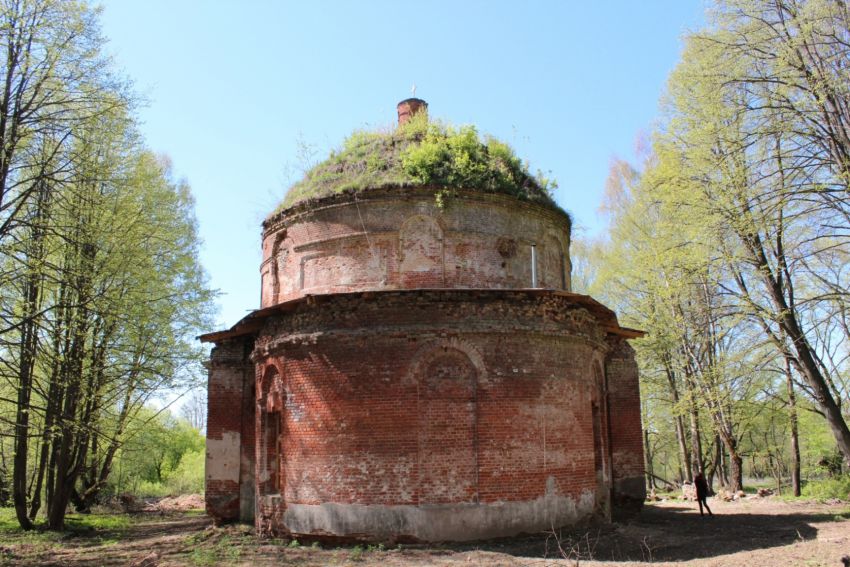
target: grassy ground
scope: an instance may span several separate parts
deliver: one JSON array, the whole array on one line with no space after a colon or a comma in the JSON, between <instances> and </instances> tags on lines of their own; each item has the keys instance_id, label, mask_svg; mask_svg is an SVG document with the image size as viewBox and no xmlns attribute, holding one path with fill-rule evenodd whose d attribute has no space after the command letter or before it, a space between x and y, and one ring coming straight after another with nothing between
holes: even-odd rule
<instances>
[{"instance_id":1,"label":"grassy ground","mask_svg":"<svg viewBox=\"0 0 850 567\"><path fill-rule=\"evenodd\" d=\"M850 509L849 504L750 497L734 502L708 500L716 516L700 518L694 503L670 500L647 505L639 517L624 523L469 544L384 546L363 544L340 546L283 539L258 541L249 525L214 527L201 511L69 516L69 529L64 535L37 531L25 533L17 529L12 510L0 510L0 565L33 566L131 565L160 566L183 566L237 565L255 567L270 565L381 565L385 567L415 565L554 565L679 564L686 561L689 565L840 565L841 555L850 554Z\"/></svg>"}]
</instances>

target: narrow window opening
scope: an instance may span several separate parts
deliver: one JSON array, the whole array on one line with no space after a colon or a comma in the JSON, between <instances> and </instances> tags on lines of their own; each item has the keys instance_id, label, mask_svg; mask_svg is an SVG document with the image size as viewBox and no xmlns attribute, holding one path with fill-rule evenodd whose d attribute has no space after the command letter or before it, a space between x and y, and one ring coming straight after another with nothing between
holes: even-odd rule
<instances>
[{"instance_id":1,"label":"narrow window opening","mask_svg":"<svg viewBox=\"0 0 850 567\"><path fill-rule=\"evenodd\" d=\"M593 431L594 453L594 461L597 477L601 482L604 470L604 444L602 434L601 413L598 403L592 403L592 421Z\"/></svg>"},{"instance_id":2,"label":"narrow window opening","mask_svg":"<svg viewBox=\"0 0 850 567\"><path fill-rule=\"evenodd\" d=\"M269 476L267 485L269 493L279 493L280 487L280 413L276 411L267 413L264 431L265 436L266 458L266 464Z\"/></svg>"}]
</instances>

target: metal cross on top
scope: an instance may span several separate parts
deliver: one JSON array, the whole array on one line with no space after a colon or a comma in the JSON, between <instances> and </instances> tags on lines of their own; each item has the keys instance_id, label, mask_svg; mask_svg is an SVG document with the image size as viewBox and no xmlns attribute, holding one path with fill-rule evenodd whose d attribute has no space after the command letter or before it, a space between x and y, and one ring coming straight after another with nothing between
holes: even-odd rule
<instances>
[{"instance_id":1,"label":"metal cross on top","mask_svg":"<svg viewBox=\"0 0 850 567\"><path fill-rule=\"evenodd\" d=\"M411 91L414 98L415 98L416 94L416 86L415 81L412 86L412 87Z\"/></svg>"}]
</instances>

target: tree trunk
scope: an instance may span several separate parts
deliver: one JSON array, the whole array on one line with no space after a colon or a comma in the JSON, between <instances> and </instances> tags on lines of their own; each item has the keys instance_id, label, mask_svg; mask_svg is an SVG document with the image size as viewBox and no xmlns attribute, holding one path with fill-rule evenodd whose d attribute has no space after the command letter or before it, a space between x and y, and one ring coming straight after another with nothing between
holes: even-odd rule
<instances>
[{"instance_id":1,"label":"tree trunk","mask_svg":"<svg viewBox=\"0 0 850 567\"><path fill-rule=\"evenodd\" d=\"M801 462L798 429L798 421L796 405L796 396L792 379L791 368L790 362L786 356L785 361L786 383L789 401L788 407L790 424L791 452L792 453L791 480L793 495L798 498L801 494Z\"/></svg>"},{"instance_id":2,"label":"tree trunk","mask_svg":"<svg viewBox=\"0 0 850 567\"><path fill-rule=\"evenodd\" d=\"M20 353L18 379L18 388L15 435L15 454L13 462L13 498L17 518L21 528L27 530L33 527L27 512L27 485L28 459L30 427L29 422L32 410L31 398L38 345L38 328L43 290L42 264L45 254L46 221L50 202L50 188L44 182L37 182L38 191L31 222L30 241L26 250L26 272L23 292L20 334Z\"/></svg>"},{"instance_id":3,"label":"tree trunk","mask_svg":"<svg viewBox=\"0 0 850 567\"><path fill-rule=\"evenodd\" d=\"M52 442L52 431L56 415L58 414L57 402L59 398L57 394L57 379L59 354L58 347L59 341L54 338L54 362L48 389L44 427L34 489L29 514L30 519L34 521L40 509L42 488L50 454L50 449Z\"/></svg>"},{"instance_id":4,"label":"tree trunk","mask_svg":"<svg viewBox=\"0 0 850 567\"><path fill-rule=\"evenodd\" d=\"M79 394L79 384L72 384L67 389L62 416L61 439L55 464L55 482L52 494L52 499L48 503L48 512L47 525L50 530L60 531L64 529L64 520L70 496L78 474L75 465L74 452L76 440L74 432L77 427L76 415L77 402Z\"/></svg>"},{"instance_id":5,"label":"tree trunk","mask_svg":"<svg viewBox=\"0 0 850 567\"><path fill-rule=\"evenodd\" d=\"M728 488L732 493L743 490L743 468L742 466L743 460L740 454L737 450L737 440L727 431L719 431L718 433L725 449L729 456L729 464L730 468L729 475L729 483Z\"/></svg>"},{"instance_id":6,"label":"tree trunk","mask_svg":"<svg viewBox=\"0 0 850 567\"><path fill-rule=\"evenodd\" d=\"M15 449L13 464L13 500L18 521L21 528L25 530L32 529L33 525L27 514L27 499L26 482L28 447L29 422L31 387L29 363L22 359L19 375L19 388L17 400L16 424L14 441Z\"/></svg>"},{"instance_id":7,"label":"tree trunk","mask_svg":"<svg viewBox=\"0 0 850 567\"><path fill-rule=\"evenodd\" d=\"M13 498L17 519L22 529L30 530L33 526L27 513L27 488L26 484L28 468L28 452L29 448L28 439L30 432L29 419L32 409L30 405L32 386L32 376L35 360L36 336L35 325L32 319L34 312L29 306L34 306L37 295L37 288L31 280L27 293L26 310L29 320L24 323L22 330L20 366L18 380L18 388L15 435L14 441L15 451L13 462Z\"/></svg>"},{"instance_id":8,"label":"tree trunk","mask_svg":"<svg viewBox=\"0 0 850 567\"><path fill-rule=\"evenodd\" d=\"M101 489L105 486L111 472L115 455L120 445L119 440L122 436L128 419L130 415L131 399L135 389L131 386L127 386L115 430L107 447L101 465L99 473L90 483L85 486L83 491L79 496L80 505L84 508L90 508L96 499ZM120 477L119 475L118 490L120 494Z\"/></svg>"},{"instance_id":9,"label":"tree trunk","mask_svg":"<svg viewBox=\"0 0 850 567\"><path fill-rule=\"evenodd\" d=\"M85 335L83 331L83 317L79 316L77 323L76 335L72 344L69 368L70 372L64 377L68 384L65 391L65 397L61 415L60 440L58 445L54 467L54 484L52 492L52 497L48 503L48 515L47 524L49 529L60 531L64 529L64 519L70 496L71 491L76 481L78 471L75 470L74 450L77 442L75 432L78 428L77 415L77 410L80 393L80 375L83 369L82 364L82 352Z\"/></svg>"},{"instance_id":10,"label":"tree trunk","mask_svg":"<svg viewBox=\"0 0 850 567\"><path fill-rule=\"evenodd\" d=\"M38 466L36 474L35 483L30 504L29 517L33 521L35 520L41 505L41 494L45 471L48 457L48 453L50 441L50 426L46 421L42 439L39 454Z\"/></svg>"},{"instance_id":11,"label":"tree trunk","mask_svg":"<svg viewBox=\"0 0 850 567\"><path fill-rule=\"evenodd\" d=\"M710 491L713 493L713 485L715 476L720 479L721 486L726 486L723 477L723 460L722 443L718 435L715 435L714 446L714 456L711 467L706 476Z\"/></svg>"},{"instance_id":12,"label":"tree trunk","mask_svg":"<svg viewBox=\"0 0 850 567\"><path fill-rule=\"evenodd\" d=\"M685 428L684 421L681 415L675 416L675 428L678 450L678 456L680 461L679 474L680 481L693 477L692 469L690 461Z\"/></svg>"},{"instance_id":13,"label":"tree trunk","mask_svg":"<svg viewBox=\"0 0 850 567\"><path fill-rule=\"evenodd\" d=\"M795 354L792 362L808 384L820 409L824 415L846 464L850 467L850 431L839 406L832 395L827 380L817 363L816 357L797 320L796 305L790 305L785 297L783 285L777 278L765 252L761 238L758 234L747 234L742 236L748 247L776 311L777 321L785 336L789 338Z\"/></svg>"},{"instance_id":14,"label":"tree trunk","mask_svg":"<svg viewBox=\"0 0 850 567\"><path fill-rule=\"evenodd\" d=\"M691 404L690 417L692 462L691 475L688 480L693 481L693 476L694 468L698 471L704 470L704 465L702 451L701 435L699 421L699 412L695 402L692 400Z\"/></svg>"},{"instance_id":15,"label":"tree trunk","mask_svg":"<svg viewBox=\"0 0 850 567\"><path fill-rule=\"evenodd\" d=\"M692 479L693 475L690 458L689 457L684 422L681 414L676 410L675 415L674 422L679 454L684 471L680 469L679 474L680 480ZM665 360L665 371L674 408L678 410L680 401L675 375L667 360Z\"/></svg>"},{"instance_id":16,"label":"tree trunk","mask_svg":"<svg viewBox=\"0 0 850 567\"><path fill-rule=\"evenodd\" d=\"M742 474L743 470L742 463L742 457L736 452L730 452L730 491L734 493L743 490Z\"/></svg>"},{"instance_id":17,"label":"tree trunk","mask_svg":"<svg viewBox=\"0 0 850 567\"><path fill-rule=\"evenodd\" d=\"M721 485L724 489L728 489L730 485L729 466L726 452L723 449L723 445L718 436L717 440L720 445L719 455L720 457L720 473Z\"/></svg>"},{"instance_id":18,"label":"tree trunk","mask_svg":"<svg viewBox=\"0 0 850 567\"><path fill-rule=\"evenodd\" d=\"M84 217L77 229L77 239L66 252L73 258L71 265L76 267L72 287L77 303L69 330L71 339L67 362L63 368L63 382L66 386L60 422L60 441L55 462L55 472L52 499L49 503L47 526L52 530L62 530L69 500L86 460L88 449L88 427L79 427L88 419L91 405L90 394L94 392L95 379L90 368L86 369L87 343L92 325L90 305L93 297L92 280L96 247L88 241L85 229L90 219ZM91 207L81 195L79 211L91 211Z\"/></svg>"},{"instance_id":19,"label":"tree trunk","mask_svg":"<svg viewBox=\"0 0 850 567\"><path fill-rule=\"evenodd\" d=\"M653 467L653 462L649 436L649 432L646 428L644 431L644 453L646 477L646 483L648 491L656 488L655 483L655 477Z\"/></svg>"}]
</instances>

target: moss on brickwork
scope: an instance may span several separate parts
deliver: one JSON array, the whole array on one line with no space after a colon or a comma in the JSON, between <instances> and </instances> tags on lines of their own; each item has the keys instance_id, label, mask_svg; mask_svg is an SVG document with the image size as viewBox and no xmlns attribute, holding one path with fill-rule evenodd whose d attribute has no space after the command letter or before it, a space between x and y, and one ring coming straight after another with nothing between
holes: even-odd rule
<instances>
[{"instance_id":1,"label":"moss on brickwork","mask_svg":"<svg viewBox=\"0 0 850 567\"><path fill-rule=\"evenodd\" d=\"M457 189L509 194L521 199L558 209L549 191L556 187L555 182L540 173L533 175L507 144L489 137L482 139L473 126L452 127L440 122L429 121L425 113L419 113L405 124L387 132L358 131L346 139L341 149L332 153L330 157L309 170L303 179L292 186L274 214L301 202L347 192L356 192L373 188L434 187L437 201L441 206Z\"/></svg>"}]
</instances>

